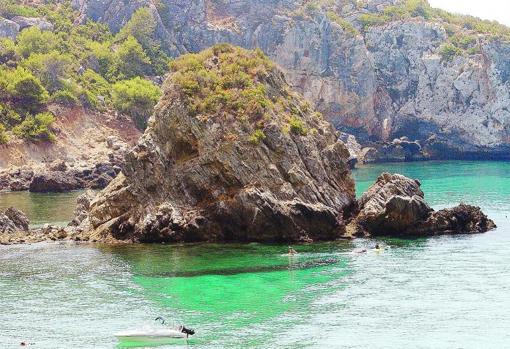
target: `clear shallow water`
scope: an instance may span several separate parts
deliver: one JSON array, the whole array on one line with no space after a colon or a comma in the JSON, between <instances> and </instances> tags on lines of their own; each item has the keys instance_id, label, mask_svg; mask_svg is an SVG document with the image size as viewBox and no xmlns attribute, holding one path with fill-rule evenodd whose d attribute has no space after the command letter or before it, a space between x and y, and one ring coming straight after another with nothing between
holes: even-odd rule
<instances>
[{"instance_id":1,"label":"clear shallow water","mask_svg":"<svg viewBox=\"0 0 510 349\"><path fill-rule=\"evenodd\" d=\"M463 201L480 205L498 223L499 229L483 235L410 240L384 239L380 241L390 247L384 251L357 255L351 253L354 248L372 247L375 241L363 240L296 246L300 254L290 258L285 255L285 246L252 244L246 245L144 246L103 246L56 244L0 247L0 348L18 347L21 340L32 342L35 348L118 348L113 332L152 324L153 317L161 316L188 324L197 330L197 336L187 344L191 348L506 348L510 340L510 220L506 217L510 212L510 163L474 162L375 165L357 170L355 174L360 190L367 188L381 171L399 172L421 179L426 196L436 209ZM186 348L185 343L167 345L162 348Z\"/></svg>"},{"instance_id":2,"label":"clear shallow water","mask_svg":"<svg viewBox=\"0 0 510 349\"><path fill-rule=\"evenodd\" d=\"M72 217L76 202L77 197L82 194L82 190L65 193L41 193L19 192L0 192L0 212L12 206L23 211L29 218L32 226L40 226L49 223L63 225L67 224Z\"/></svg>"}]
</instances>

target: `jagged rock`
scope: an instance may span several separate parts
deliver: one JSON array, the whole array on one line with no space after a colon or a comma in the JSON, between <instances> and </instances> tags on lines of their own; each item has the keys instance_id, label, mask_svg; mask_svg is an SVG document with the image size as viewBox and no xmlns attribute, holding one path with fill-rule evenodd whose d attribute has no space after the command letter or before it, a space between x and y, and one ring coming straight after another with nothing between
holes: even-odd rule
<instances>
[{"instance_id":1,"label":"jagged rock","mask_svg":"<svg viewBox=\"0 0 510 349\"><path fill-rule=\"evenodd\" d=\"M5 211L0 213L0 234L12 234L18 232L24 232L28 231L29 226L29 222L28 218L24 214L24 213L11 207Z\"/></svg>"},{"instance_id":2,"label":"jagged rock","mask_svg":"<svg viewBox=\"0 0 510 349\"><path fill-rule=\"evenodd\" d=\"M15 39L20 29L20 25L15 22L4 18L0 18L0 38L7 38L13 40Z\"/></svg>"},{"instance_id":3,"label":"jagged rock","mask_svg":"<svg viewBox=\"0 0 510 349\"><path fill-rule=\"evenodd\" d=\"M370 143L371 147L366 147L362 149L358 156L359 161L366 163L397 162L402 162L426 160L431 158L429 153L423 150L419 142L415 141L409 141L405 136L398 139L395 139L391 142L384 142Z\"/></svg>"},{"instance_id":4,"label":"jagged rock","mask_svg":"<svg viewBox=\"0 0 510 349\"><path fill-rule=\"evenodd\" d=\"M273 241L328 240L340 237L344 231L343 217L348 216L354 200L354 186L347 163L349 153L331 125L309 109L303 99L290 90L281 72L259 53L222 45L207 50L196 57L205 71L222 76L226 73L229 62L250 62L240 66L241 70L249 69L250 83L263 92L258 98L265 99L263 112L257 112L256 104L251 104L255 111L240 112L230 108L228 102L197 113L193 103L199 102L208 87L205 81L189 98L179 77L190 68L183 68L170 75L164 86L164 96L158 105L146 131L136 147L128 152L121 174L91 202L89 221L94 229L90 239L103 240L113 239L146 242L175 241ZM175 62L184 65L188 56ZM294 126L289 126L290 119L294 120Z\"/></svg>"},{"instance_id":5,"label":"jagged rock","mask_svg":"<svg viewBox=\"0 0 510 349\"><path fill-rule=\"evenodd\" d=\"M29 188L30 192L61 192L74 190L82 188L83 186L75 177L64 172L47 172L45 173L37 174L33 177Z\"/></svg>"},{"instance_id":6,"label":"jagged rock","mask_svg":"<svg viewBox=\"0 0 510 349\"><path fill-rule=\"evenodd\" d=\"M19 25L19 29L20 31L27 28L35 26L42 30L49 31L53 31L54 27L52 23L42 18L34 17L30 17L16 16L11 19L11 20Z\"/></svg>"},{"instance_id":7,"label":"jagged rock","mask_svg":"<svg viewBox=\"0 0 510 349\"><path fill-rule=\"evenodd\" d=\"M420 182L398 174L383 173L362 197L358 201L359 211L347 229L351 235L368 235L407 236L427 236L445 234L481 233L495 228L495 224L477 207L462 204L454 208L435 211L425 202L423 193L420 188Z\"/></svg>"},{"instance_id":8,"label":"jagged rock","mask_svg":"<svg viewBox=\"0 0 510 349\"><path fill-rule=\"evenodd\" d=\"M358 202L360 211L355 221L364 228L364 230L372 232L376 231L381 234L391 234L406 230L410 226L426 218L432 210L424 201L424 195L420 188L419 181L410 179L404 176L397 174L392 175L388 173L383 173L371 187L361 197Z\"/></svg>"},{"instance_id":9,"label":"jagged rock","mask_svg":"<svg viewBox=\"0 0 510 349\"><path fill-rule=\"evenodd\" d=\"M90 204L96 195L93 191L87 190L84 194L80 195L77 199L77 204L74 213L74 217L72 221L68 225L72 227L76 227L81 225L83 226L87 225L88 230L88 223L83 223L88 219L88 215L90 208Z\"/></svg>"},{"instance_id":10,"label":"jagged rock","mask_svg":"<svg viewBox=\"0 0 510 349\"><path fill-rule=\"evenodd\" d=\"M18 229L24 231L28 231L30 222L26 215L23 212L12 207L11 207L4 211L4 215L8 217L14 224Z\"/></svg>"},{"instance_id":11,"label":"jagged rock","mask_svg":"<svg viewBox=\"0 0 510 349\"><path fill-rule=\"evenodd\" d=\"M49 165L49 169L50 171L63 172L67 171L68 168L64 160L56 160Z\"/></svg>"},{"instance_id":12,"label":"jagged rock","mask_svg":"<svg viewBox=\"0 0 510 349\"><path fill-rule=\"evenodd\" d=\"M350 156L348 162L349 165L351 169L355 168L355 166L358 162L362 160L361 158L362 148L361 146L356 139L355 136L347 133L341 132L340 135L340 139L346 146L349 151Z\"/></svg>"}]
</instances>

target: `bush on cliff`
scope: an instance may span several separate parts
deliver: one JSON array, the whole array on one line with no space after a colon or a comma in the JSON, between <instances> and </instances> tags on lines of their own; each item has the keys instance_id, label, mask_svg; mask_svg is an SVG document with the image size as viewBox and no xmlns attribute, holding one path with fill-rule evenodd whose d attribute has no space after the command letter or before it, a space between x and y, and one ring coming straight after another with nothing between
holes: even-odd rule
<instances>
[{"instance_id":1,"label":"bush on cliff","mask_svg":"<svg viewBox=\"0 0 510 349\"><path fill-rule=\"evenodd\" d=\"M24 30L18 35L17 40L17 51L19 55L25 58L29 57L32 54L43 54L48 53L57 48L59 41L57 37L54 33L46 31L41 31L38 27L34 26Z\"/></svg>"},{"instance_id":2,"label":"bush on cliff","mask_svg":"<svg viewBox=\"0 0 510 349\"><path fill-rule=\"evenodd\" d=\"M39 79L48 92L52 93L64 87L64 80L70 78L72 62L72 58L66 54L62 54L56 51L52 51L44 54L38 53L33 53L25 60L20 64L24 67Z\"/></svg>"},{"instance_id":3,"label":"bush on cliff","mask_svg":"<svg viewBox=\"0 0 510 349\"><path fill-rule=\"evenodd\" d=\"M140 78L139 76L133 79L119 82L113 85L113 91L112 95L113 103L116 109L131 116L138 128L143 129L147 126L147 121L151 114L153 109L161 94L160 89L151 82Z\"/></svg>"},{"instance_id":4,"label":"bush on cliff","mask_svg":"<svg viewBox=\"0 0 510 349\"><path fill-rule=\"evenodd\" d=\"M53 141L55 140L55 136L50 128L55 119L53 115L49 113L40 113L34 116L29 116L13 129L13 132L18 136L25 139L32 141L42 140Z\"/></svg>"},{"instance_id":5,"label":"bush on cliff","mask_svg":"<svg viewBox=\"0 0 510 349\"><path fill-rule=\"evenodd\" d=\"M8 142L9 138L6 132L6 130L5 126L0 123L0 144L4 144Z\"/></svg>"},{"instance_id":6,"label":"bush on cliff","mask_svg":"<svg viewBox=\"0 0 510 349\"><path fill-rule=\"evenodd\" d=\"M229 45L219 44L198 54L190 54L180 57L171 63L170 67L173 72L172 80L187 97L189 111L194 114L214 114L229 113L245 119L259 118L263 116L266 109L273 102L267 97L267 92L263 83L263 79L274 66L272 62L259 50L253 51L248 51ZM221 62L221 69L208 69L207 64L217 64Z\"/></svg>"},{"instance_id":7,"label":"bush on cliff","mask_svg":"<svg viewBox=\"0 0 510 349\"><path fill-rule=\"evenodd\" d=\"M9 101L13 107L15 109L22 112L37 112L48 101L49 95L47 91L39 80L31 72L21 67L16 68L18 69L12 70L5 69L0 71L0 89L3 93L2 99L4 102Z\"/></svg>"}]
</instances>

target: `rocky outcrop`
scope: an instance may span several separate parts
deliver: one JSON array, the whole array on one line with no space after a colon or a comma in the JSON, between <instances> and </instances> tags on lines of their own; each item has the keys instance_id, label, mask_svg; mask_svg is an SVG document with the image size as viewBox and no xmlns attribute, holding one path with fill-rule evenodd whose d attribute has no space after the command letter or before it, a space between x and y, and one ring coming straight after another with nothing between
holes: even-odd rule
<instances>
[{"instance_id":1,"label":"rocky outcrop","mask_svg":"<svg viewBox=\"0 0 510 349\"><path fill-rule=\"evenodd\" d=\"M156 18L158 35L167 51L174 57L189 52L197 52L216 43L228 42L247 48L259 47L284 69L288 82L307 98L339 128L355 134L363 145L376 141L388 142L406 135L411 142L418 141L423 147L432 136L435 140L427 150L427 158L439 159L487 157L505 159L510 158L510 107L509 67L510 43L445 23L443 20L417 17L385 21L362 30L361 16L368 13L382 13L386 7L403 1L373 0L361 2L355 0L322 2L275 0L256 2L250 0L228 1L200 0L191 1L163 0L156 2L145 0L116 1L76 0L73 4L81 13L81 20L93 19L107 23L113 30L119 30L137 8L148 7ZM452 30L475 40L471 47L449 61L441 58L440 49L449 39Z\"/></svg>"},{"instance_id":2,"label":"rocky outcrop","mask_svg":"<svg viewBox=\"0 0 510 349\"><path fill-rule=\"evenodd\" d=\"M380 235L405 237L414 236L427 236L445 234L468 234L485 232L495 228L495 224L477 207L462 204L454 208L435 211L425 202L423 193L420 188L420 182L398 174L383 173L362 197L358 201L359 211L348 227L348 232L353 235L376 236Z\"/></svg>"},{"instance_id":3,"label":"rocky outcrop","mask_svg":"<svg viewBox=\"0 0 510 349\"><path fill-rule=\"evenodd\" d=\"M15 16L15 17L8 19L0 17L0 38L7 38L13 40L15 40L20 31L27 28L35 26L42 30L49 31L53 31L54 25L50 22L44 18L32 17Z\"/></svg>"},{"instance_id":4,"label":"rocky outcrop","mask_svg":"<svg viewBox=\"0 0 510 349\"><path fill-rule=\"evenodd\" d=\"M54 171L36 175L32 179L29 189L32 192L63 192L68 191L75 190L80 188L80 184L74 177L66 175L65 173L58 171Z\"/></svg>"},{"instance_id":5,"label":"rocky outcrop","mask_svg":"<svg viewBox=\"0 0 510 349\"><path fill-rule=\"evenodd\" d=\"M0 18L0 38L5 38L13 40L15 39L20 29L20 25L15 22L4 18Z\"/></svg>"},{"instance_id":6,"label":"rocky outcrop","mask_svg":"<svg viewBox=\"0 0 510 349\"><path fill-rule=\"evenodd\" d=\"M11 234L22 231L23 232L27 232L29 228L29 221L27 217L20 211L16 209L11 207L4 211L5 212L0 212L0 234Z\"/></svg>"},{"instance_id":7,"label":"rocky outcrop","mask_svg":"<svg viewBox=\"0 0 510 349\"><path fill-rule=\"evenodd\" d=\"M106 241L117 240L141 242L210 241L291 241L332 240L344 234L344 217L348 217L354 200L354 186L347 163L349 153L331 125L310 109L306 102L289 88L282 73L258 51L247 51L227 45L219 45L194 56L184 56L173 63L175 70L164 84L164 95L158 105L145 133L137 145L128 153L120 175L91 202L88 222L93 230L90 239ZM187 82L209 76L190 91ZM200 110L202 101L210 101L208 107ZM238 77L246 80L235 82Z\"/></svg>"},{"instance_id":8,"label":"rocky outcrop","mask_svg":"<svg viewBox=\"0 0 510 349\"><path fill-rule=\"evenodd\" d=\"M12 18L11 19L11 20L19 25L19 29L20 31L27 28L32 27L37 27L41 30L46 31L53 31L54 27L54 25L50 22L45 19L37 17L30 17L16 16Z\"/></svg>"}]
</instances>

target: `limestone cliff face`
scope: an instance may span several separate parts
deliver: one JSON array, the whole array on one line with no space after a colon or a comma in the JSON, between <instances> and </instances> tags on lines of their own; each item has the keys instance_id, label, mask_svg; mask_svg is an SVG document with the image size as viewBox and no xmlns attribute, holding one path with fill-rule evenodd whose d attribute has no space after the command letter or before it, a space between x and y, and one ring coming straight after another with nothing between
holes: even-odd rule
<instances>
[{"instance_id":1,"label":"limestone cliff face","mask_svg":"<svg viewBox=\"0 0 510 349\"><path fill-rule=\"evenodd\" d=\"M94 231L91 238L97 240L115 239L146 242L169 241L300 241L334 239L345 233L344 218L349 216L354 200L354 184L347 164L349 153L332 126L318 113L313 112L303 98L293 92L287 84L281 71L259 52L245 50L222 44L195 55L186 55L174 62L173 71L165 83L164 92L146 131L136 147L128 153L122 173L91 203L89 221Z\"/></svg>"},{"instance_id":2,"label":"limestone cliff face","mask_svg":"<svg viewBox=\"0 0 510 349\"><path fill-rule=\"evenodd\" d=\"M147 6L152 9L158 21L158 32L167 50L174 56L190 52L197 52L216 43L228 42L247 48L260 48L283 68L290 84L304 95L339 128L356 133L363 142L369 140L390 140L403 135L422 142L429 156L439 158L448 156L467 157L480 155L503 158L509 156L510 145L510 89L508 81L510 74L510 44L482 36L477 38L477 52L456 57L450 61L440 60L439 49L447 40L446 23L416 18L386 23L361 31L360 16L366 13L379 13L399 0L372 0L361 6L354 0L329 1L329 10L313 6L314 1L266 0L259 1L245 0L234 1L212 0L136 0L124 1L74 0L75 7L81 11L83 20L90 18L108 23L112 29L118 30L138 7Z\"/></svg>"}]
</instances>

